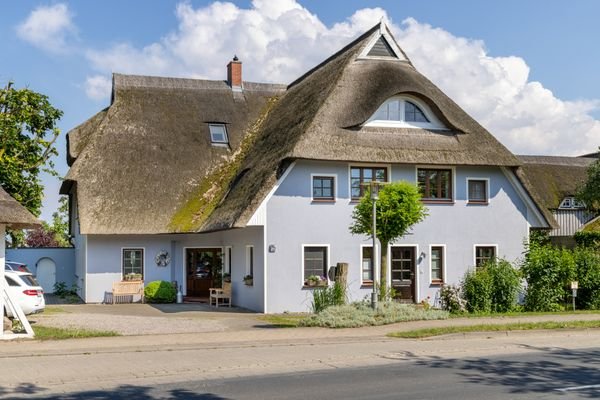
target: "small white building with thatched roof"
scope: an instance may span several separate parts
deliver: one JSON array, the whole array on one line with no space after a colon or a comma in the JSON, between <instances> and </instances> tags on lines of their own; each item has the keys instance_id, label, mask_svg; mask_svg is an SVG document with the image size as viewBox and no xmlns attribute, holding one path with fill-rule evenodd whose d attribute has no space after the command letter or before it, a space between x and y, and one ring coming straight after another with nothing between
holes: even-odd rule
<instances>
[{"instance_id":1,"label":"small white building with thatched roof","mask_svg":"<svg viewBox=\"0 0 600 400\"><path fill-rule=\"evenodd\" d=\"M373 180L388 181L406 180L419 185L430 213L426 220L416 225L410 234L390 246L389 282L407 302L436 301L441 285L457 283L468 269L494 256L514 260L520 257L530 228L551 228L553 219L532 199L520 170L522 162L415 68L382 22L287 86L242 81L242 63L235 58L228 66L227 81L214 81L114 74L111 105L68 133L68 159L70 170L60 191L71 198L71 231L75 234L78 282L85 302L105 302L114 282L140 273L146 283L158 279L178 282L188 299L204 298L225 272L232 280L233 304L262 312L303 311L309 308L312 297L308 279L312 275L329 277L330 267L341 261L348 264L348 293L351 300L361 300L373 291L370 238L350 235L351 213L366 183Z\"/></svg>"}]
</instances>

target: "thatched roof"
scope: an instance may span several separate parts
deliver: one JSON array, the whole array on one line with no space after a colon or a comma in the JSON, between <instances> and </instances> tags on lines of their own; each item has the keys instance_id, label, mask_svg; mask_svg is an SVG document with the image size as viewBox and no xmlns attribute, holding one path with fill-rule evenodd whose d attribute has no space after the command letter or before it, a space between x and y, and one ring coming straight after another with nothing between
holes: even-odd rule
<instances>
[{"instance_id":1,"label":"thatched roof","mask_svg":"<svg viewBox=\"0 0 600 400\"><path fill-rule=\"evenodd\" d=\"M245 83L243 93L235 93L222 81L211 81L114 75L113 105L69 133L69 156L73 164L61 191L67 192L76 181L81 233L140 233L203 232L245 226L287 165L295 159L333 160L355 162L493 166L518 167L521 162L488 132L411 65L406 56L401 59L365 59L358 56L384 27L377 25L295 81L287 87ZM415 96L424 101L449 129L445 131L398 128L377 129L362 126L386 99L399 94ZM207 122L227 122L232 149L213 147L209 141Z\"/></svg>"},{"instance_id":2,"label":"thatched roof","mask_svg":"<svg viewBox=\"0 0 600 400\"><path fill-rule=\"evenodd\" d=\"M588 222L583 226L580 229L580 231L585 232L600 232L600 216L597 216L597 217L593 219Z\"/></svg>"},{"instance_id":3,"label":"thatched roof","mask_svg":"<svg viewBox=\"0 0 600 400\"><path fill-rule=\"evenodd\" d=\"M33 228L41 225L38 219L32 215L29 211L12 197L0 186L0 223L14 229L22 229Z\"/></svg>"},{"instance_id":4,"label":"thatched roof","mask_svg":"<svg viewBox=\"0 0 600 400\"><path fill-rule=\"evenodd\" d=\"M545 156L518 156L523 163L522 168L530 186L530 190L542 206L549 210L557 209L562 201L567 196L575 196L578 186L585 181L588 167L595 160L591 158L575 157Z\"/></svg>"},{"instance_id":5,"label":"thatched roof","mask_svg":"<svg viewBox=\"0 0 600 400\"><path fill-rule=\"evenodd\" d=\"M201 184L205 174L220 164L229 160L240 146L250 122L258 118L269 98L280 93L284 87L275 85L244 83L244 93L234 93L225 81L217 81L114 75L113 86L113 102L109 107L69 133L68 140L72 166L61 189L62 193L68 193L72 184L76 182L80 229L82 233L167 233L173 216ZM211 146L208 122L226 123L230 147Z\"/></svg>"}]
</instances>

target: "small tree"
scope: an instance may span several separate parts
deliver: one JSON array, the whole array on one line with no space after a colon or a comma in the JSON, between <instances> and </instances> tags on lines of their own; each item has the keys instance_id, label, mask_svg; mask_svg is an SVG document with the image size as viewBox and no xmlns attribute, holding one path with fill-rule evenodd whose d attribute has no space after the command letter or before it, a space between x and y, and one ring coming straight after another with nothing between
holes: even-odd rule
<instances>
[{"instance_id":1,"label":"small tree","mask_svg":"<svg viewBox=\"0 0 600 400\"><path fill-rule=\"evenodd\" d=\"M409 182L402 181L384 185L380 192L377 202L376 223L376 234L381 244L381 287L386 287L388 244L406 235L412 226L423 220L427 215L427 210L421 201L421 196L417 187ZM372 201L370 197L370 189L368 189L355 208L352 215L353 223L350 227L350 233L357 234L372 235Z\"/></svg>"},{"instance_id":2,"label":"small tree","mask_svg":"<svg viewBox=\"0 0 600 400\"><path fill-rule=\"evenodd\" d=\"M58 154L54 144L59 134L57 124L63 112L53 107L46 96L27 89L15 89L10 81L4 88L0 88L0 185L13 197L35 215L39 215L42 203L43 189L39 177L40 172L45 172L55 175L54 166L50 158ZM24 236L21 231L15 231L11 236L13 246L19 245Z\"/></svg>"},{"instance_id":3,"label":"small tree","mask_svg":"<svg viewBox=\"0 0 600 400\"><path fill-rule=\"evenodd\" d=\"M577 198L585 203L590 210L599 211L600 209L600 157L588 167L586 181L578 188Z\"/></svg>"}]
</instances>

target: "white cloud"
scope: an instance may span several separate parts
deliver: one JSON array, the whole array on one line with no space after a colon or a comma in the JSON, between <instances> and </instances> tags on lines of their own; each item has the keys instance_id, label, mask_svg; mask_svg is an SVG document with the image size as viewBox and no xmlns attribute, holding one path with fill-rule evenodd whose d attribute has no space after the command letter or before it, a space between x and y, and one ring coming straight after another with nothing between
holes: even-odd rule
<instances>
[{"instance_id":1,"label":"white cloud","mask_svg":"<svg viewBox=\"0 0 600 400\"><path fill-rule=\"evenodd\" d=\"M67 42L70 36L76 34L76 28L72 20L73 15L66 4L59 3L52 6L41 6L36 8L29 14L28 18L16 27L17 35L22 39L46 51L53 52L63 52L67 50Z\"/></svg>"},{"instance_id":2,"label":"white cloud","mask_svg":"<svg viewBox=\"0 0 600 400\"><path fill-rule=\"evenodd\" d=\"M96 71L102 74L113 72L164 75L216 79L225 79L225 64L236 54L244 63L244 79L257 81L286 83L295 79L384 18L391 21L385 10L377 8L359 10L345 20L328 27L295 0L254 0L248 10L226 2L215 2L205 7L195 8L187 1L176 6L178 28L157 41L139 49L123 42L107 49L89 51L86 56ZM398 41L416 67L496 136L504 144L515 153L579 154L595 150L600 143L600 122L590 114L600 108L599 100L573 102L560 100L540 83L529 81L529 67L521 57L490 57L483 42L454 36L446 31L409 18L398 25L388 22ZM89 91L90 95L98 95L101 91ZM102 86L91 81L89 87Z\"/></svg>"},{"instance_id":3,"label":"white cloud","mask_svg":"<svg viewBox=\"0 0 600 400\"><path fill-rule=\"evenodd\" d=\"M104 100L110 96L112 87L112 83L110 79L103 75L94 75L86 78L85 86L85 91L87 96L92 99L98 101Z\"/></svg>"}]
</instances>

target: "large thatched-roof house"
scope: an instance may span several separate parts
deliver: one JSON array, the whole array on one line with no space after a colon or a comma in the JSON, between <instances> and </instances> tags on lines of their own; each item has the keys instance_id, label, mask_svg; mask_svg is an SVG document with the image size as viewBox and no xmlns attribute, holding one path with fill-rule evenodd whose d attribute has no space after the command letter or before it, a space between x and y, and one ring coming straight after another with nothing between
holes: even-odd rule
<instances>
[{"instance_id":1,"label":"large thatched-roof house","mask_svg":"<svg viewBox=\"0 0 600 400\"><path fill-rule=\"evenodd\" d=\"M312 297L308 277L322 275L326 281L330 267L338 262L348 262L349 297L360 300L371 292L373 273L369 238L349 235L353 207L367 182L406 180L419 184L430 215L409 234L392 245L388 280L407 301L435 300L442 283L455 283L470 268L493 256L515 259L521 255L530 227L550 228L552 217L531 198L520 170L522 162L424 76L416 70L384 24L379 24L287 86L242 81L241 61L234 59L228 66L227 81L217 81L114 75L112 104L68 134L68 160L71 167L61 190L71 196L72 216L82 297L88 302L102 302L114 281L139 272L146 282L158 279L177 281L186 296L200 299L223 271L231 276L234 304L263 312L307 310Z\"/></svg>"},{"instance_id":2,"label":"large thatched-roof house","mask_svg":"<svg viewBox=\"0 0 600 400\"><path fill-rule=\"evenodd\" d=\"M534 197L538 199L538 203L546 209L551 214L555 221L555 225L549 233L552 242L556 244L571 247L576 244L572 236L594 218L596 214L588 210L584 204L576 199L577 189L587 180L587 169L596 160L590 157L538 156L518 156L523 163L522 169L528 180L530 191Z\"/></svg>"}]
</instances>

